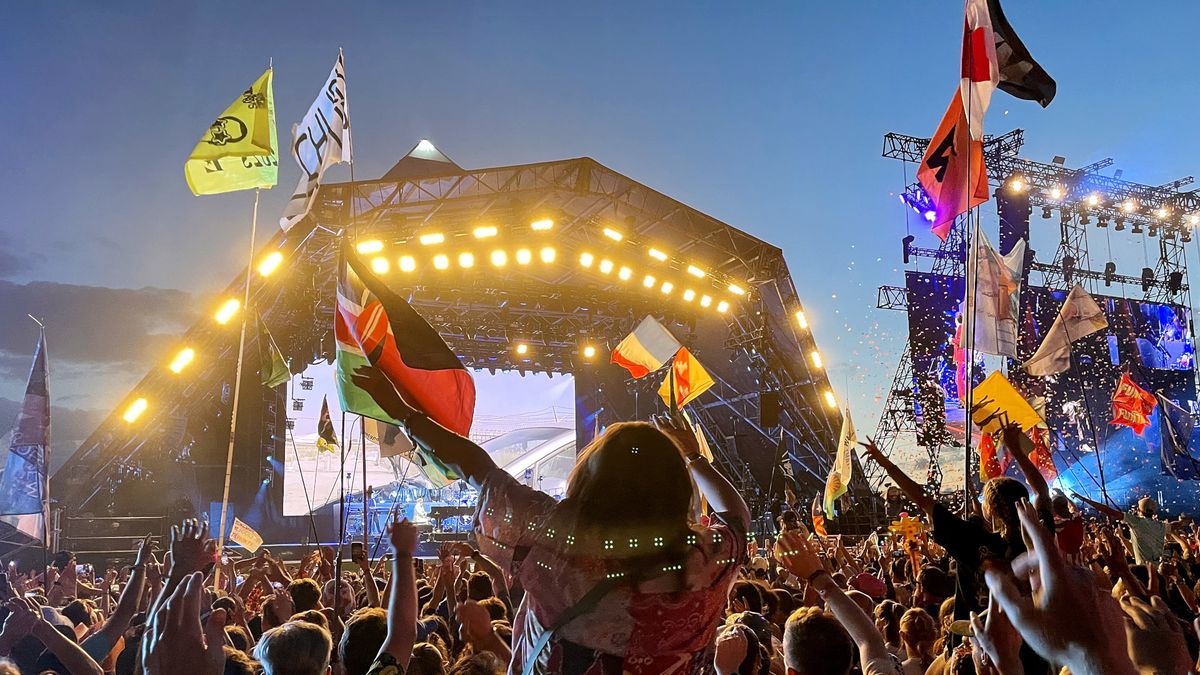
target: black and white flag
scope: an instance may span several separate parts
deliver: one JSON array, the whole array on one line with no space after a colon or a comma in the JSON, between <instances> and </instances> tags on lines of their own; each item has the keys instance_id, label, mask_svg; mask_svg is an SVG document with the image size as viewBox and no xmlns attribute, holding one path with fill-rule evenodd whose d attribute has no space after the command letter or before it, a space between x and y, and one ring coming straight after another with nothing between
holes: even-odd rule
<instances>
[{"instance_id":1,"label":"black and white flag","mask_svg":"<svg viewBox=\"0 0 1200 675\"><path fill-rule=\"evenodd\" d=\"M301 220L310 210L325 170L334 164L352 161L351 134L342 51L339 50L338 58L319 94L300 123L293 127L291 152L302 173L298 186L289 201L280 220L280 225L285 231Z\"/></svg>"}]
</instances>

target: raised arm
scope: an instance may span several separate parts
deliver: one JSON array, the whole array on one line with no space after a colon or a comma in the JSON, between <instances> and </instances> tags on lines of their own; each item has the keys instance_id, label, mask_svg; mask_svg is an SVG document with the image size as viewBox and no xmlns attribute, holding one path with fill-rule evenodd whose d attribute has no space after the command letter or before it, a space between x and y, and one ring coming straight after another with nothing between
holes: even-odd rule
<instances>
[{"instance_id":1,"label":"raised arm","mask_svg":"<svg viewBox=\"0 0 1200 675\"><path fill-rule=\"evenodd\" d=\"M388 528L391 545L395 554L392 564L392 575L388 605L387 636L377 655L377 660L393 660L401 673L407 670L416 636L417 605L415 574L412 562L417 543L417 530L413 524L404 519L391 523Z\"/></svg>"},{"instance_id":2,"label":"raised arm","mask_svg":"<svg viewBox=\"0 0 1200 675\"><path fill-rule=\"evenodd\" d=\"M485 478L497 466L489 454L475 443L447 429L407 404L391 384L378 369L367 367L357 368L352 378L355 384L368 392L383 411L394 419L402 422L416 441L431 451L438 460L454 471L476 489L480 488Z\"/></svg>"},{"instance_id":3,"label":"raised arm","mask_svg":"<svg viewBox=\"0 0 1200 675\"><path fill-rule=\"evenodd\" d=\"M688 422L679 415L672 418L661 418L654 421L657 428L676 442L683 454L691 475L702 495L709 503L714 511L735 519L744 528L748 528L751 518L750 511L740 493L699 451L699 444L694 430Z\"/></svg>"},{"instance_id":4,"label":"raised arm","mask_svg":"<svg viewBox=\"0 0 1200 675\"><path fill-rule=\"evenodd\" d=\"M124 633L141 604L146 578L146 567L153 559L153 541L151 535L147 535L142 541L129 578L121 594L115 609L99 632L105 634L113 644Z\"/></svg>"},{"instance_id":5,"label":"raised arm","mask_svg":"<svg viewBox=\"0 0 1200 675\"><path fill-rule=\"evenodd\" d=\"M48 652L54 655L71 675L103 675L103 670L76 642L66 637L44 619L41 608L34 600L25 598L12 598L7 604L10 611L9 621L15 621L28 626L28 633L42 642Z\"/></svg>"},{"instance_id":6,"label":"raised arm","mask_svg":"<svg viewBox=\"0 0 1200 675\"><path fill-rule=\"evenodd\" d=\"M868 443L860 443L869 459L879 465L914 504L923 511L932 515L933 509L936 502L930 495L926 494L922 486L913 480L886 457L878 448L872 439L868 438Z\"/></svg>"},{"instance_id":7,"label":"raised arm","mask_svg":"<svg viewBox=\"0 0 1200 675\"><path fill-rule=\"evenodd\" d=\"M1003 442L1016 461L1026 478L1027 482L1034 493L1033 505L1040 510L1049 510L1051 498L1048 484L1038 468L1030 458L1029 453L1032 449L1032 441L1014 424L1009 424L1003 430Z\"/></svg>"},{"instance_id":8,"label":"raised arm","mask_svg":"<svg viewBox=\"0 0 1200 675\"><path fill-rule=\"evenodd\" d=\"M1094 508L1102 514L1111 519L1122 521L1124 520L1124 515L1121 511L1103 504L1084 497L1077 492L1072 492L1073 496Z\"/></svg>"}]
</instances>

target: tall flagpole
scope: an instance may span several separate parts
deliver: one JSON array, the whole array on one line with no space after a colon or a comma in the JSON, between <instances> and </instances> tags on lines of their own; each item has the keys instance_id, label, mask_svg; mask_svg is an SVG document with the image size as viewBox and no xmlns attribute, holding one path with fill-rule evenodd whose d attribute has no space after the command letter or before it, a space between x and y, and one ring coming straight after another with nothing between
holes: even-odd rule
<instances>
[{"instance_id":1,"label":"tall flagpole","mask_svg":"<svg viewBox=\"0 0 1200 675\"><path fill-rule=\"evenodd\" d=\"M251 223L249 253L246 274L243 306L235 377L233 391L229 441L228 445L218 534L218 556L224 548L230 485L236 436L240 390L244 355L254 257L258 210L261 190L256 187ZM214 568L214 590L220 587L220 564Z\"/></svg>"},{"instance_id":2,"label":"tall flagpole","mask_svg":"<svg viewBox=\"0 0 1200 675\"><path fill-rule=\"evenodd\" d=\"M51 517L49 483L50 451L51 453L50 420L47 416L45 439L43 438L41 474L40 478L43 501L42 526L42 547L43 551L42 564L43 578L48 585L49 551L51 543L51 530L52 524ZM46 410L49 415L49 362L46 350L45 327L43 321L36 318L31 314L26 315L39 326L39 341L38 350L43 361L46 395Z\"/></svg>"}]
</instances>

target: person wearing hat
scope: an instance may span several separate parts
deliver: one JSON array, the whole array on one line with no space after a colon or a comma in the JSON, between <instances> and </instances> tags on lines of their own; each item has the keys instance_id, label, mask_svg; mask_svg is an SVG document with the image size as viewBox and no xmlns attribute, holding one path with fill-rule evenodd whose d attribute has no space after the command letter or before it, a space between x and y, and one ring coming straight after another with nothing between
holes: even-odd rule
<instances>
[{"instance_id":1,"label":"person wearing hat","mask_svg":"<svg viewBox=\"0 0 1200 675\"><path fill-rule=\"evenodd\" d=\"M1109 506L1089 499L1076 492L1075 497L1088 504L1110 519L1123 522L1129 526L1135 562L1140 565L1160 562L1164 554L1166 538L1170 530L1170 524L1159 519L1159 511L1157 502L1148 496L1138 499L1135 511L1124 513Z\"/></svg>"}]
</instances>

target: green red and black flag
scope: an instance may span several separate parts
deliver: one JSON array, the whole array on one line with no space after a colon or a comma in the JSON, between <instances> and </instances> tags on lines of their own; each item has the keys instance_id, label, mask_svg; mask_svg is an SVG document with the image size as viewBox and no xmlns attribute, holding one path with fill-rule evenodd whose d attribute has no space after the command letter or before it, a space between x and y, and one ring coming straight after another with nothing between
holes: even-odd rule
<instances>
[{"instance_id":1,"label":"green red and black flag","mask_svg":"<svg viewBox=\"0 0 1200 675\"><path fill-rule=\"evenodd\" d=\"M317 444L318 450L337 454L338 450L338 443L328 405L327 398L323 397L321 413L318 424L318 435Z\"/></svg>"},{"instance_id":2,"label":"green red and black flag","mask_svg":"<svg viewBox=\"0 0 1200 675\"><path fill-rule=\"evenodd\" d=\"M260 316L256 316L260 362L260 375L262 384L270 389L287 382L291 376L290 369L286 360Z\"/></svg>"}]
</instances>

